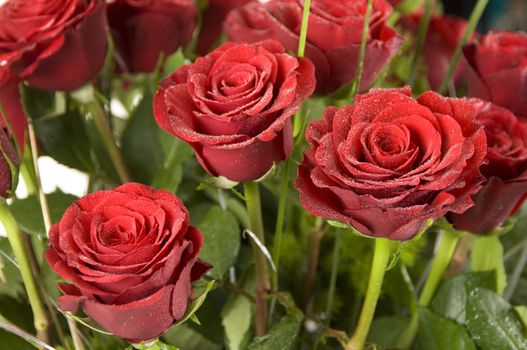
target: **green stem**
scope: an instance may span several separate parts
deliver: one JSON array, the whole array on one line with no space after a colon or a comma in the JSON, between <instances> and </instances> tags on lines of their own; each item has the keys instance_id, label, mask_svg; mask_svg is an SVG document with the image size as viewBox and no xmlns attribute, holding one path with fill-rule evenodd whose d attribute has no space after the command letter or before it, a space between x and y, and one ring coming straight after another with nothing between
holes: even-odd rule
<instances>
[{"instance_id":1,"label":"green stem","mask_svg":"<svg viewBox=\"0 0 527 350\"><path fill-rule=\"evenodd\" d=\"M335 234L335 239L332 260L332 266L331 271L330 282L326 307L326 325L329 326L331 320L331 316L333 308L336 286L340 257L341 234L340 229L337 228Z\"/></svg>"},{"instance_id":2,"label":"green stem","mask_svg":"<svg viewBox=\"0 0 527 350\"><path fill-rule=\"evenodd\" d=\"M368 0L367 9L365 15L363 24L361 41L358 62L356 76L354 82L351 96L351 100L354 100L355 96L356 96L360 89L360 84L362 77L364 62L365 53L368 36L369 26L372 9L372 0Z\"/></svg>"},{"instance_id":3,"label":"green stem","mask_svg":"<svg viewBox=\"0 0 527 350\"><path fill-rule=\"evenodd\" d=\"M436 291L440 281L448 266L451 260L457 244L461 236L457 231L444 230L441 234L438 250L432 262L432 266L422 291L418 300L418 305L425 307L429 305ZM403 332L399 341L398 348L409 349L417 333L419 322L419 314L417 309L413 314L409 323Z\"/></svg>"},{"instance_id":4,"label":"green stem","mask_svg":"<svg viewBox=\"0 0 527 350\"><path fill-rule=\"evenodd\" d=\"M426 4L424 13L420 21L419 26L416 44L416 49L415 49L410 68L410 72L408 77L407 84L413 87L417 70L419 58L423 49L426 38L433 6L433 0L426 0Z\"/></svg>"},{"instance_id":5,"label":"green stem","mask_svg":"<svg viewBox=\"0 0 527 350\"><path fill-rule=\"evenodd\" d=\"M256 291L255 321L256 335L261 336L265 335L267 324L267 304L265 298L266 292L270 289L269 276L266 258L255 242L252 242L256 268L256 278L257 282ZM261 209L260 193L258 183L254 182L244 182L244 194L246 201L247 211L249 216L250 228L254 235L259 239L262 244L265 244L265 240Z\"/></svg>"},{"instance_id":6,"label":"green stem","mask_svg":"<svg viewBox=\"0 0 527 350\"><path fill-rule=\"evenodd\" d=\"M510 300L514 293L527 263L527 241L523 244L523 248L514 269L508 285L504 295L505 300Z\"/></svg>"},{"instance_id":7,"label":"green stem","mask_svg":"<svg viewBox=\"0 0 527 350\"><path fill-rule=\"evenodd\" d=\"M39 294L37 285L34 278L29 260L22 238L22 233L5 200L1 198L0 203L0 221L4 227L14 255L18 263L21 274L32 310L34 318L34 324L35 328L39 334L44 334L49 324L48 320L41 298Z\"/></svg>"},{"instance_id":8,"label":"green stem","mask_svg":"<svg viewBox=\"0 0 527 350\"><path fill-rule=\"evenodd\" d=\"M364 302L357 327L353 335L346 346L346 350L362 350L368 334L382 287L384 277L391 253L391 241L385 238L377 238L375 241L375 246L372 266L368 285Z\"/></svg>"},{"instance_id":9,"label":"green stem","mask_svg":"<svg viewBox=\"0 0 527 350\"><path fill-rule=\"evenodd\" d=\"M131 178L129 174L125 163L119 148L117 146L112 132L104 111L98 102L94 101L88 103L86 107L92 117L95 124L101 136L121 182L123 183L130 182Z\"/></svg>"},{"instance_id":10,"label":"green stem","mask_svg":"<svg viewBox=\"0 0 527 350\"><path fill-rule=\"evenodd\" d=\"M281 176L280 180L279 193L280 193L275 228L275 232L273 248L273 261L275 265L277 271L273 275L273 286L276 288L278 285L278 276L280 257L283 234L283 230L285 218L287 199L289 180L289 175L290 161L286 160L283 167Z\"/></svg>"},{"instance_id":11,"label":"green stem","mask_svg":"<svg viewBox=\"0 0 527 350\"><path fill-rule=\"evenodd\" d=\"M85 350L82 340L80 336L80 332L77 327L76 322L74 319L69 316L66 316L69 329L72 336L73 345L75 350Z\"/></svg>"},{"instance_id":12,"label":"green stem","mask_svg":"<svg viewBox=\"0 0 527 350\"><path fill-rule=\"evenodd\" d=\"M298 45L297 56L300 57L304 57L305 52L305 48L307 37L308 22L310 9L310 5L311 1L309 0L304 0L304 5L301 29Z\"/></svg>"},{"instance_id":13,"label":"green stem","mask_svg":"<svg viewBox=\"0 0 527 350\"><path fill-rule=\"evenodd\" d=\"M478 1L473 10L470 17L465 31L462 38L458 43L450 62L447 72L444 77L442 81L438 90L439 94L444 94L448 87L450 81L456 69L462 53L462 49L472 35L484 11L489 0L478 0Z\"/></svg>"}]
</instances>

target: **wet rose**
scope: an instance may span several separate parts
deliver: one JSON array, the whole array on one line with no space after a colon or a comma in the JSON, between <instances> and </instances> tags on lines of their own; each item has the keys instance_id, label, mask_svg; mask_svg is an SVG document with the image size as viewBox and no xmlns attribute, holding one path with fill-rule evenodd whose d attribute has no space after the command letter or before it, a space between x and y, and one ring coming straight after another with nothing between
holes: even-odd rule
<instances>
[{"instance_id":1,"label":"wet rose","mask_svg":"<svg viewBox=\"0 0 527 350\"><path fill-rule=\"evenodd\" d=\"M469 231L476 233L486 233L499 226L522 204L527 193L527 125L524 121L520 121L513 113L506 109L495 105L489 102L477 99L470 99L478 111L477 120L483 125L487 139L488 151L486 158L486 163L481 166L481 171L486 179L484 185L472 198L476 204L461 215L448 215L449 219L457 229Z\"/></svg>"},{"instance_id":2,"label":"wet rose","mask_svg":"<svg viewBox=\"0 0 527 350\"><path fill-rule=\"evenodd\" d=\"M248 181L258 179L270 170L275 162L285 160L292 151L293 140L291 118L300 106L302 100L310 96L314 89L315 83L313 64L306 59L299 59L286 53L284 47L276 41L267 41L255 44L243 44L227 43L191 64L183 66L160 83L160 87L154 98L154 114L159 125L168 132L184 140L192 146L202 166L213 176L223 176L234 181Z\"/></svg>"},{"instance_id":3,"label":"wet rose","mask_svg":"<svg viewBox=\"0 0 527 350\"><path fill-rule=\"evenodd\" d=\"M75 0L9 0L0 7L0 70L9 70L21 79L38 88L50 90L74 90L89 82L99 71L103 65L107 48L107 28L105 12L105 2L98 0L79 1Z\"/></svg>"},{"instance_id":4,"label":"wet rose","mask_svg":"<svg viewBox=\"0 0 527 350\"><path fill-rule=\"evenodd\" d=\"M242 6L252 1L257 1L255 0L210 0L207 8L203 15L202 24L197 44L197 52L201 54L206 54L213 45L220 39L222 32L222 28L223 22L227 15L231 10Z\"/></svg>"},{"instance_id":5,"label":"wet rose","mask_svg":"<svg viewBox=\"0 0 527 350\"><path fill-rule=\"evenodd\" d=\"M397 89L374 89L364 95L358 95L354 104L342 108L328 107L322 120L312 122L307 131L307 139L311 146L298 170L298 178L295 184L300 193L301 202L308 211L315 215L349 224L364 234L375 237L386 237L397 240L408 240L424 228L428 220L440 217L450 211L461 213L473 205L470 195L475 193L481 186L479 167L486 154L486 141L484 131L475 122L476 108L466 100L446 98L430 91L413 100L409 88Z\"/></svg>"},{"instance_id":6,"label":"wet rose","mask_svg":"<svg viewBox=\"0 0 527 350\"><path fill-rule=\"evenodd\" d=\"M311 12L309 18L305 56L313 62L316 68L317 93L326 94L335 91L355 78L363 25L367 6L367 0L356 1L352 0L335 1L331 0L314 0L311 4ZM255 42L266 39L273 39L279 41L291 52L296 52L298 44L303 12L303 0L276 0L264 3L255 2L231 11L225 22L225 29L230 40L238 42ZM393 10L392 6L384 0L374 0L368 34L362 79L360 87L366 89L382 69L396 53L402 44L402 38L390 27L386 24L386 20Z\"/></svg>"},{"instance_id":7,"label":"wet rose","mask_svg":"<svg viewBox=\"0 0 527 350\"><path fill-rule=\"evenodd\" d=\"M52 227L49 234L49 248L45 255L51 268L69 283L59 284L64 295L57 300L62 310L74 312L80 307L84 313L100 324L103 328L117 336L133 342L148 340L158 337L176 321L183 317L193 296L191 284L202 276L210 266L197 258L204 237L197 229L189 225L189 214L181 201L170 192L154 189L140 184L130 183L112 190L95 192L77 201L67 209L61 220Z\"/></svg>"},{"instance_id":8,"label":"wet rose","mask_svg":"<svg viewBox=\"0 0 527 350\"><path fill-rule=\"evenodd\" d=\"M469 66L469 96L478 97L505 107L509 109L518 116L527 118L527 33L519 32L492 31L479 39L477 43L464 47L464 54Z\"/></svg>"},{"instance_id":9,"label":"wet rose","mask_svg":"<svg viewBox=\"0 0 527 350\"><path fill-rule=\"evenodd\" d=\"M153 72L161 56L166 57L175 52L178 48L186 46L190 40L196 23L197 10L192 0L110 0L108 7L108 18L111 31L117 47L118 55L125 67L121 67L133 72Z\"/></svg>"}]
</instances>

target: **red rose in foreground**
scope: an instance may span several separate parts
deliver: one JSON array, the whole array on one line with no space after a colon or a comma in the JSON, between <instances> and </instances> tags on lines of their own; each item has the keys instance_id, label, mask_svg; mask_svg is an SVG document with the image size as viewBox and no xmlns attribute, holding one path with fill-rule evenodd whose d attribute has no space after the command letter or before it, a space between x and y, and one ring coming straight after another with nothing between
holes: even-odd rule
<instances>
[{"instance_id":1,"label":"red rose in foreground","mask_svg":"<svg viewBox=\"0 0 527 350\"><path fill-rule=\"evenodd\" d=\"M293 142L291 119L303 100L312 94L315 85L314 68L310 61L288 55L282 45L275 41L266 41L255 44L244 44L226 43L206 56L199 58L192 64L184 66L162 81L154 99L154 114L159 125L165 130L189 143L193 148L202 166L213 176L223 176L234 181L248 181L258 179L270 170L275 162L285 160L292 150Z\"/></svg>"},{"instance_id":2,"label":"red rose in foreground","mask_svg":"<svg viewBox=\"0 0 527 350\"><path fill-rule=\"evenodd\" d=\"M65 295L59 298L58 302L62 310L74 312L80 307L90 317L111 333L133 342L152 339L159 336L177 320L182 318L192 297L191 283L201 277L210 266L197 259L203 240L202 234L189 224L189 215L182 202L170 192L154 189L140 184L130 183L112 190L95 192L79 200L69 207L60 221L52 227L49 234L50 246L45 255L51 268L64 279L72 283L59 285Z\"/></svg>"},{"instance_id":3,"label":"red rose in foreground","mask_svg":"<svg viewBox=\"0 0 527 350\"><path fill-rule=\"evenodd\" d=\"M505 107L521 117L527 117L527 33L519 32L507 32L495 31L489 33L481 38L478 43L464 47L464 54L470 66L469 72L469 96L478 97Z\"/></svg>"},{"instance_id":4,"label":"red rose in foreground","mask_svg":"<svg viewBox=\"0 0 527 350\"><path fill-rule=\"evenodd\" d=\"M133 72L153 72L162 53L166 57L175 52L178 48L183 47L190 41L195 25L197 10L192 0L112 0L108 6L108 15L109 23L119 55L123 59L127 69Z\"/></svg>"},{"instance_id":5,"label":"red rose in foreground","mask_svg":"<svg viewBox=\"0 0 527 350\"><path fill-rule=\"evenodd\" d=\"M508 110L478 99L470 99L479 112L477 119L484 126L488 144L487 163L481 166L481 171L487 180L482 189L471 197L476 204L461 215L448 215L449 219L457 229L469 231L476 233L485 233L501 225L523 202L527 193L527 125Z\"/></svg>"},{"instance_id":6,"label":"red rose in foreground","mask_svg":"<svg viewBox=\"0 0 527 350\"><path fill-rule=\"evenodd\" d=\"M99 0L50 0L46 1L22 0L8 0L0 9L0 70L10 70L21 79L26 80L32 85L38 88L50 90L74 90L89 82L99 71L103 65L107 48L107 29L104 2Z\"/></svg>"},{"instance_id":7,"label":"red rose in foreground","mask_svg":"<svg viewBox=\"0 0 527 350\"><path fill-rule=\"evenodd\" d=\"M313 62L316 68L317 93L325 94L335 91L355 78L363 25L368 1L344 0L340 1L330 0L312 0L309 19L305 56ZM280 42L291 52L297 51L303 11L303 0L275 0L265 3L253 2L230 12L225 23L225 29L230 40L238 42L255 42L266 39L274 39ZM391 60L402 44L402 38L391 28L387 26L386 21L393 9L385 0L374 0L364 62L364 68L360 88L366 89L385 65Z\"/></svg>"},{"instance_id":8,"label":"red rose in foreground","mask_svg":"<svg viewBox=\"0 0 527 350\"><path fill-rule=\"evenodd\" d=\"M242 6L254 0L210 0L209 5L203 15L202 25L198 39L197 46L197 52L201 54L206 54L216 41L221 37L222 31L222 25L225 18L231 10Z\"/></svg>"},{"instance_id":9,"label":"red rose in foreground","mask_svg":"<svg viewBox=\"0 0 527 350\"><path fill-rule=\"evenodd\" d=\"M425 43L423 49L423 54L426 62L428 82L433 90L438 89L447 71L454 52L466 29L468 23L465 19L452 16L435 15L431 16ZM403 22L411 31L417 33L420 22L422 18L422 13L413 14L405 18ZM465 77L465 62L460 60L454 74L454 80L457 84L462 83Z\"/></svg>"},{"instance_id":10,"label":"red rose in foreground","mask_svg":"<svg viewBox=\"0 0 527 350\"><path fill-rule=\"evenodd\" d=\"M481 186L479 167L486 154L486 141L484 132L475 122L476 108L466 100L446 98L430 91L423 94L418 99L413 99L409 88L397 89L374 89L365 94L356 96L356 104L339 109L332 107L326 108L324 120L312 122L307 131L307 138L311 146L298 170L298 178L295 185L299 191L302 204L312 214L349 224L366 235L401 240L410 239L424 227L429 219L441 217L449 211L462 213L473 204L470 198Z\"/></svg>"}]
</instances>

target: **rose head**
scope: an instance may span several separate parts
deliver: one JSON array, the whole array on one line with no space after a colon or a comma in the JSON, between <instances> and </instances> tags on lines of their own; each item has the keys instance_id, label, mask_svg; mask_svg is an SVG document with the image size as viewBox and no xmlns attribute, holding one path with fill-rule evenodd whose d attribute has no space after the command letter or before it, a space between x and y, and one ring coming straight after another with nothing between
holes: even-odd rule
<instances>
[{"instance_id":1,"label":"rose head","mask_svg":"<svg viewBox=\"0 0 527 350\"><path fill-rule=\"evenodd\" d=\"M118 52L127 67L122 67L134 72L153 72L162 53L166 57L175 52L178 48L183 47L190 41L195 25L197 10L192 0L111 0L108 6L108 18L111 31L115 41Z\"/></svg>"},{"instance_id":2,"label":"rose head","mask_svg":"<svg viewBox=\"0 0 527 350\"><path fill-rule=\"evenodd\" d=\"M479 166L486 154L486 141L484 132L475 122L475 108L466 100L446 98L430 91L423 94L417 99L413 99L409 88L396 89L374 89L364 95L357 95L355 104L338 109L329 106L324 113L324 120L314 121L308 126L307 139L311 146L298 170L298 178L295 184L300 193L301 202L306 209L315 215L347 223L366 235L401 240L410 239L424 227L429 219L441 217L449 211L461 213L473 204L469 196L480 188Z\"/></svg>"},{"instance_id":3,"label":"rose head","mask_svg":"<svg viewBox=\"0 0 527 350\"><path fill-rule=\"evenodd\" d=\"M232 9L240 7L252 1L257 1L255 0L210 0L209 5L203 15L202 25L197 44L197 52L203 55L206 54L216 41L221 37L222 31L222 25L225 18Z\"/></svg>"},{"instance_id":4,"label":"rose head","mask_svg":"<svg viewBox=\"0 0 527 350\"><path fill-rule=\"evenodd\" d=\"M427 70L427 76L430 87L434 90L438 89L447 70L454 52L465 31L466 27L468 23L465 19L452 16L436 15L431 15L425 43L423 49L423 54L426 62ZM422 13L417 13L404 18L403 25L416 34L423 15ZM458 84L464 80L465 76L465 63L462 59L458 65L454 74L454 81Z\"/></svg>"},{"instance_id":5,"label":"rose head","mask_svg":"<svg viewBox=\"0 0 527 350\"><path fill-rule=\"evenodd\" d=\"M275 41L267 41L255 44L244 44L226 43L206 56L197 59L194 63L182 67L161 82L159 89L154 98L154 114L158 123L164 130L184 140L192 146L202 166L213 176L223 176L234 181L248 181L258 179L270 170L274 163L286 159L291 152L293 143L291 118L299 107L302 100L308 97L314 90L315 82L313 65L306 59L298 59L286 53L284 47Z\"/></svg>"},{"instance_id":6,"label":"rose head","mask_svg":"<svg viewBox=\"0 0 527 350\"><path fill-rule=\"evenodd\" d=\"M447 216L457 229L469 231L476 233L485 233L501 225L523 202L527 193L527 124L519 120L513 113L506 109L495 105L489 102L477 99L470 99L478 111L477 120L483 125L487 139L488 151L486 158L487 162L481 166L481 171L486 179L484 185L472 198L476 204L461 215L453 214Z\"/></svg>"},{"instance_id":7,"label":"rose head","mask_svg":"<svg viewBox=\"0 0 527 350\"><path fill-rule=\"evenodd\" d=\"M469 89L469 96L478 97L505 107L509 109L518 116L527 118L527 33L519 32L511 32L493 31L482 37L477 43L465 47L463 52L470 67L468 71Z\"/></svg>"},{"instance_id":8,"label":"rose head","mask_svg":"<svg viewBox=\"0 0 527 350\"><path fill-rule=\"evenodd\" d=\"M312 0L309 18L305 56L313 62L316 68L317 93L325 94L335 91L355 78L363 25L367 4L366 0L357 1L353 0ZM266 39L273 39L282 43L288 51L296 52L298 44L303 12L303 0L273 0L266 3L253 2L230 12L224 26L230 40L238 42L255 42ZM391 28L387 26L386 21L393 9L385 0L374 0L367 41L361 85L361 89L367 88L381 70L397 52L402 43L402 38Z\"/></svg>"},{"instance_id":9,"label":"rose head","mask_svg":"<svg viewBox=\"0 0 527 350\"><path fill-rule=\"evenodd\" d=\"M21 79L26 80L32 85L38 88L50 90L73 90L80 87L92 79L103 66L107 48L107 29L105 11L105 3L100 0L8 0L0 9L0 70L10 70Z\"/></svg>"},{"instance_id":10,"label":"rose head","mask_svg":"<svg viewBox=\"0 0 527 350\"><path fill-rule=\"evenodd\" d=\"M154 189L140 184L130 183L112 190L95 192L79 200L67 209L61 220L52 227L49 234L50 245L45 257L54 272L73 284L61 284L60 287L64 295L57 300L62 310L74 312L80 307L90 317L111 333L133 342L153 339L159 336L177 320L182 318L192 297L191 283L201 277L210 266L197 258L203 239L202 235L196 228L189 226L189 215L182 202L170 192Z\"/></svg>"}]
</instances>

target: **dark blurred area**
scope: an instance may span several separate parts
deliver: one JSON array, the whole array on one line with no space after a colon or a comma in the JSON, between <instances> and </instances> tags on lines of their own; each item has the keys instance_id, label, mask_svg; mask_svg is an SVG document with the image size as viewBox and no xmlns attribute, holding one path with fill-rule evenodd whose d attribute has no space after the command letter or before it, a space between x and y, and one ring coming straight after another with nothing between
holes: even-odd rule
<instances>
[{"instance_id":1,"label":"dark blurred area","mask_svg":"<svg viewBox=\"0 0 527 350\"><path fill-rule=\"evenodd\" d=\"M488 4L478 27L479 32L484 32L496 28L507 30L520 30L527 31L527 0L489 0ZM441 0L443 4L445 13L457 15L468 19L477 0Z\"/></svg>"}]
</instances>

